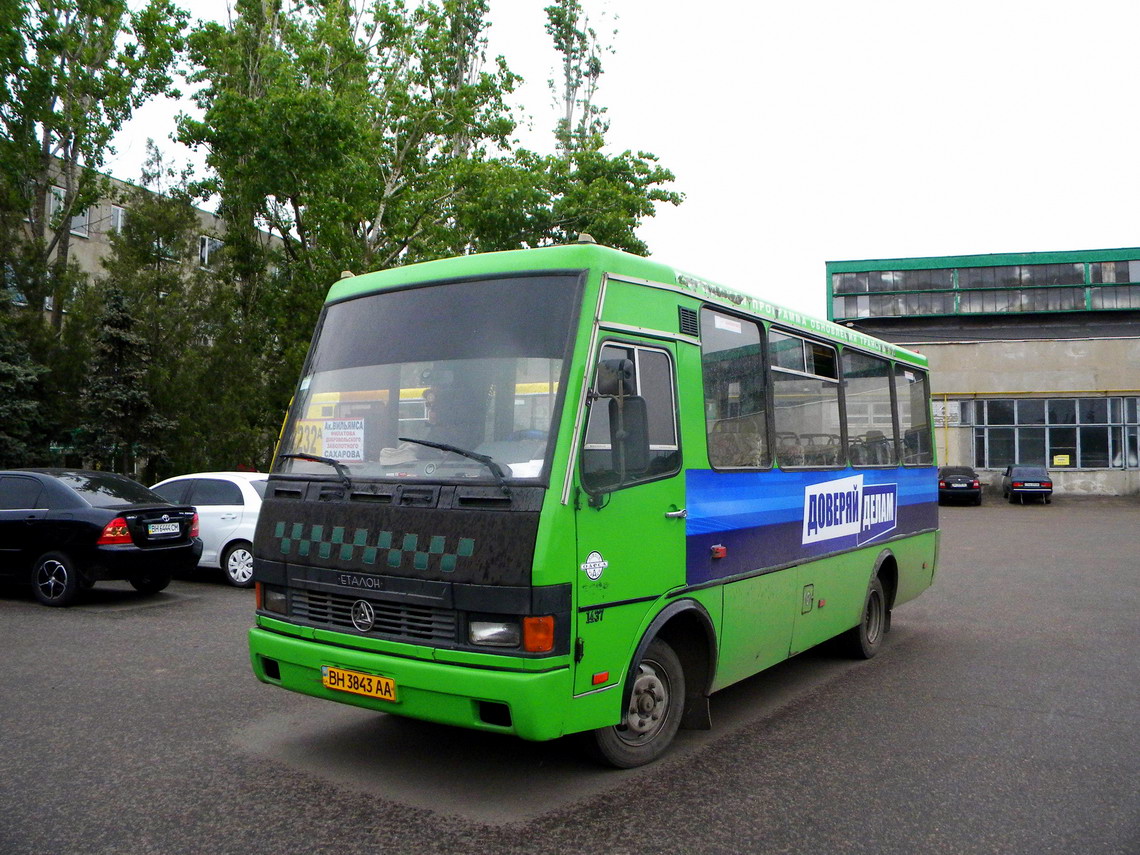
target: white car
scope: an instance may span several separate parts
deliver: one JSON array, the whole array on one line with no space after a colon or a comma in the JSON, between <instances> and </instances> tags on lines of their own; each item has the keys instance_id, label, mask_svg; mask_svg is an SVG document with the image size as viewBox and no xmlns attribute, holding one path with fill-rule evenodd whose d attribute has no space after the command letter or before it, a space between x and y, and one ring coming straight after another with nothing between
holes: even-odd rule
<instances>
[{"instance_id":1,"label":"white car","mask_svg":"<svg viewBox=\"0 0 1140 855\"><path fill-rule=\"evenodd\" d=\"M222 568L230 584L240 587L251 587L253 570L252 547L254 533L268 478L266 473L244 472L207 472L174 477L156 484L152 489L166 500L176 504L193 505L198 511L200 537L204 546L198 566Z\"/></svg>"}]
</instances>

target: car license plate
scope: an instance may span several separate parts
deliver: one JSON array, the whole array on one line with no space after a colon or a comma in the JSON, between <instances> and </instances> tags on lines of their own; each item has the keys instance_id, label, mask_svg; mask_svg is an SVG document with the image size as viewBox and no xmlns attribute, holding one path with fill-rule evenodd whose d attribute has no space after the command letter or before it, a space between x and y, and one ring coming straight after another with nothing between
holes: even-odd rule
<instances>
[{"instance_id":1,"label":"car license plate","mask_svg":"<svg viewBox=\"0 0 1140 855\"><path fill-rule=\"evenodd\" d=\"M954 488L967 488L968 485L964 484L952 484L951 486Z\"/></svg>"},{"instance_id":2,"label":"car license plate","mask_svg":"<svg viewBox=\"0 0 1140 855\"><path fill-rule=\"evenodd\" d=\"M179 533L179 523L149 523L147 529L149 535L158 535L175 534Z\"/></svg>"},{"instance_id":3,"label":"car license plate","mask_svg":"<svg viewBox=\"0 0 1140 855\"><path fill-rule=\"evenodd\" d=\"M1023 486L1028 487L1038 487L1040 486L1039 482L1025 482Z\"/></svg>"},{"instance_id":4,"label":"car license plate","mask_svg":"<svg viewBox=\"0 0 1140 855\"><path fill-rule=\"evenodd\" d=\"M326 688L353 693L381 700L392 702L396 702L396 682L388 678L346 670L330 666L322 666L322 683Z\"/></svg>"}]
</instances>

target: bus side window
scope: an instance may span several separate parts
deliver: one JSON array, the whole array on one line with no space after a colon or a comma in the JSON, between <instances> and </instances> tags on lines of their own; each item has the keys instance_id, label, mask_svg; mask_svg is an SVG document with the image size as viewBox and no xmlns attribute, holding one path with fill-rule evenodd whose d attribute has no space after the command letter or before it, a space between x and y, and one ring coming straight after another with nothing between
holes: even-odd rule
<instances>
[{"instance_id":1,"label":"bus side window","mask_svg":"<svg viewBox=\"0 0 1140 855\"><path fill-rule=\"evenodd\" d=\"M702 370L709 462L716 469L763 468L770 466L765 376L760 328L757 323L706 308L701 313Z\"/></svg>"},{"instance_id":2,"label":"bus side window","mask_svg":"<svg viewBox=\"0 0 1140 855\"><path fill-rule=\"evenodd\" d=\"M840 444L841 430L836 352L831 346L774 330L769 330L768 348L772 374L775 429L778 442L776 453L780 468L818 467L837 467L842 464L843 450Z\"/></svg>"},{"instance_id":3,"label":"bus side window","mask_svg":"<svg viewBox=\"0 0 1140 855\"><path fill-rule=\"evenodd\" d=\"M896 402L899 428L902 435L902 453L904 465L931 465L933 461L933 447L930 421L928 417L928 388L926 372L896 364L895 378Z\"/></svg>"},{"instance_id":4,"label":"bus side window","mask_svg":"<svg viewBox=\"0 0 1140 855\"><path fill-rule=\"evenodd\" d=\"M593 390L601 394L591 402L581 460L583 486L590 492L604 492L675 473L680 470L680 462L672 360L666 351L608 342L601 351ZM624 370L628 375L616 382L611 377L615 370Z\"/></svg>"},{"instance_id":5,"label":"bus side window","mask_svg":"<svg viewBox=\"0 0 1140 855\"><path fill-rule=\"evenodd\" d=\"M858 467L888 466L897 464L895 434L891 400L891 363L883 359L849 349L842 353L843 376L848 445L848 456L852 465Z\"/></svg>"}]
</instances>

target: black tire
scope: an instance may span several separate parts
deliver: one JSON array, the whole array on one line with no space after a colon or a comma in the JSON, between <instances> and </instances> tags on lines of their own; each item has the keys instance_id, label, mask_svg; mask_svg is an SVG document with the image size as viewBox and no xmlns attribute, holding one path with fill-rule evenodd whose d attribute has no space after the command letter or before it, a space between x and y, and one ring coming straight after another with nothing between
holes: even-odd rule
<instances>
[{"instance_id":1,"label":"black tire","mask_svg":"<svg viewBox=\"0 0 1140 855\"><path fill-rule=\"evenodd\" d=\"M862 616L860 623L840 636L844 646L851 657L862 659L869 659L874 657L880 649L885 634L889 626L889 615L883 587L877 576L872 579L866 595Z\"/></svg>"},{"instance_id":2,"label":"black tire","mask_svg":"<svg viewBox=\"0 0 1140 855\"><path fill-rule=\"evenodd\" d=\"M252 544L244 541L237 541L227 547L223 554L221 565L227 581L233 586L241 588L251 588L254 583L252 575L253 569Z\"/></svg>"},{"instance_id":3,"label":"black tire","mask_svg":"<svg viewBox=\"0 0 1140 855\"><path fill-rule=\"evenodd\" d=\"M653 639L630 675L630 699L621 722L616 725L598 729L588 734L588 746L598 761L619 768L632 768L649 763L661 756L672 742L681 722L685 693L685 677L680 661L671 647L661 639Z\"/></svg>"},{"instance_id":4,"label":"black tire","mask_svg":"<svg viewBox=\"0 0 1140 855\"><path fill-rule=\"evenodd\" d=\"M168 573L153 572L135 576L129 579L129 583L139 592L143 594L152 595L164 590L170 583L172 574Z\"/></svg>"},{"instance_id":5,"label":"black tire","mask_svg":"<svg viewBox=\"0 0 1140 855\"><path fill-rule=\"evenodd\" d=\"M31 579L34 595L40 603L48 606L63 607L69 606L76 600L83 585L80 575L73 561L66 554L59 552L49 552L39 558L34 564Z\"/></svg>"}]
</instances>

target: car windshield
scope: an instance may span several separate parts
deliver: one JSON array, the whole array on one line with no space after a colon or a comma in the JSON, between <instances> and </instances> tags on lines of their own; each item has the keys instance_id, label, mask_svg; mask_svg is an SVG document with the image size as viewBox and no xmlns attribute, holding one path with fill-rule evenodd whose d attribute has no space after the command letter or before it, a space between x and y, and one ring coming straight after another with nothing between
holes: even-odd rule
<instances>
[{"instance_id":1,"label":"car windshield","mask_svg":"<svg viewBox=\"0 0 1140 855\"><path fill-rule=\"evenodd\" d=\"M74 472L65 472L54 475L57 479L77 492L90 504L97 507L107 507L128 504L166 504L167 500L139 483L112 473Z\"/></svg>"},{"instance_id":2,"label":"car windshield","mask_svg":"<svg viewBox=\"0 0 1140 855\"><path fill-rule=\"evenodd\" d=\"M965 467L945 467L941 472L942 477L975 477L975 473L971 468Z\"/></svg>"},{"instance_id":3,"label":"car windshield","mask_svg":"<svg viewBox=\"0 0 1140 855\"><path fill-rule=\"evenodd\" d=\"M1014 468L1012 472L1013 477L1028 479L1048 479L1048 472L1043 467L1020 466Z\"/></svg>"},{"instance_id":4,"label":"car windshield","mask_svg":"<svg viewBox=\"0 0 1140 855\"><path fill-rule=\"evenodd\" d=\"M329 306L323 315L284 434L275 471L334 474L330 461L351 477L496 481L502 476L513 479L539 479L546 470L554 416L558 414L581 288L579 274L551 274L447 283L368 295ZM307 455L326 459L322 462L287 455Z\"/></svg>"}]
</instances>

